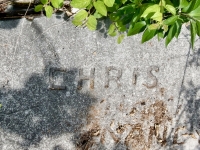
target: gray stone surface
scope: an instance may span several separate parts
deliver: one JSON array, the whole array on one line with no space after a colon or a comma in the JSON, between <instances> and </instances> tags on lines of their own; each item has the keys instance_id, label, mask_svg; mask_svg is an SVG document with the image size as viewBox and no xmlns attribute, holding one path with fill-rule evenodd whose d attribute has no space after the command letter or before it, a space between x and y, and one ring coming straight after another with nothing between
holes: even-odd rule
<instances>
[{"instance_id":1,"label":"gray stone surface","mask_svg":"<svg viewBox=\"0 0 200 150\"><path fill-rule=\"evenodd\" d=\"M156 38L142 45L140 43L141 35L125 38L122 44L118 45L115 38L106 37L107 22L99 22L98 31L92 32L85 29L76 28L70 23L59 16L55 16L50 19L42 18L37 18L32 21L22 20L0 21L0 101L2 105L0 112L0 150L69 150L82 149L121 150L130 149L135 150L152 149L170 149L191 150L200 149L199 141L200 125L200 85L199 81L200 71L199 56L200 58L199 39L196 43L194 52L190 49L189 40L189 30L184 26L178 41L176 38L166 49L163 41L157 42Z\"/></svg>"}]
</instances>

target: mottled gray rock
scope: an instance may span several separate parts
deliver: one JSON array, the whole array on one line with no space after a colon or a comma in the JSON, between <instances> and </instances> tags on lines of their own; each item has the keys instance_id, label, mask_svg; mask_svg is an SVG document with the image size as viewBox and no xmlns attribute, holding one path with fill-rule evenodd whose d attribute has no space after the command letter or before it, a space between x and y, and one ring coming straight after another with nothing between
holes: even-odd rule
<instances>
[{"instance_id":1,"label":"mottled gray rock","mask_svg":"<svg viewBox=\"0 0 200 150\"><path fill-rule=\"evenodd\" d=\"M25 149L34 150L72 150L77 148L84 149L107 149L111 150L134 149L179 149L190 150L199 149L200 117L200 90L199 78L200 74L200 65L198 60L200 56L199 38L196 43L194 51L190 50L189 37L189 30L184 26L179 39L175 39L166 49L163 41L158 42L156 38L142 45L140 43L141 35L125 38L122 44L118 45L115 38L111 38L106 35L106 30L109 22L99 22L98 31L92 32L86 29L76 28L70 22L63 20L62 16L55 16L50 19L43 18L37 18L32 21L22 20L0 21L0 43L1 47L0 56L0 102L3 106L0 110L0 150L21 150Z\"/></svg>"}]
</instances>

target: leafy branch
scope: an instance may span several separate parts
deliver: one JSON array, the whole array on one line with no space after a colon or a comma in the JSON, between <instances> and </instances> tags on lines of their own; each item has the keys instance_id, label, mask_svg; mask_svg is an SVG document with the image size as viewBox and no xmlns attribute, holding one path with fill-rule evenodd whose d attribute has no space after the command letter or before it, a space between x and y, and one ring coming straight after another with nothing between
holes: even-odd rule
<instances>
[{"instance_id":1,"label":"leafy branch","mask_svg":"<svg viewBox=\"0 0 200 150\"><path fill-rule=\"evenodd\" d=\"M91 30L96 30L97 22L98 19L105 17L109 18L112 22L108 30L108 35L113 36L118 36L118 43L121 43L125 35L132 36L137 34L143 32L142 39L142 43L146 42L156 36L158 37L158 40L165 39L165 44L166 46L171 42L174 37L178 38L183 24L189 22L190 22L191 42L192 48L194 48L194 43L196 35L200 37L200 0L73 0L70 2L70 6L79 10L73 18L72 23L76 26L87 26ZM47 17L51 17L52 13L57 9L62 8L63 4L63 0L41 0L41 4L40 4L35 7L35 11L45 11Z\"/></svg>"},{"instance_id":2,"label":"leafy branch","mask_svg":"<svg viewBox=\"0 0 200 150\"><path fill-rule=\"evenodd\" d=\"M54 9L56 9L61 8L63 4L63 0L40 0L41 2L41 4L37 5L34 10L37 12L43 11L44 8L47 17L51 17L54 11Z\"/></svg>"}]
</instances>

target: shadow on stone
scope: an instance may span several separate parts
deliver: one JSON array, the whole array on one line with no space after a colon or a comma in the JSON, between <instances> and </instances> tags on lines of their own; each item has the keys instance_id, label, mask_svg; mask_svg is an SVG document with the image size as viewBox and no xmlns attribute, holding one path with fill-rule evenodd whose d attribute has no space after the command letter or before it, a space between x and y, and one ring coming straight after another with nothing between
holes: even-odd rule
<instances>
[{"instance_id":1,"label":"shadow on stone","mask_svg":"<svg viewBox=\"0 0 200 150\"><path fill-rule=\"evenodd\" d=\"M198 93L199 91L200 93L200 85L196 86L195 85L193 82L194 81L190 81L189 83L188 81L188 87L183 86L182 92L186 101L187 101L187 105L185 106L184 111L186 111L187 121L187 123L189 124L188 128L189 126L188 130L191 132L196 131L194 130L200 129L200 99Z\"/></svg>"},{"instance_id":2,"label":"shadow on stone","mask_svg":"<svg viewBox=\"0 0 200 150\"><path fill-rule=\"evenodd\" d=\"M64 150L61 146L57 145L58 146L56 146L51 150Z\"/></svg>"},{"instance_id":3,"label":"shadow on stone","mask_svg":"<svg viewBox=\"0 0 200 150\"><path fill-rule=\"evenodd\" d=\"M47 80L45 76L41 74L33 74L26 82L23 88L18 90L6 89L0 89L0 99L3 106L0 111L0 126L3 131L18 135L23 138L23 142L19 143L23 148L27 148L32 145L38 145L44 136L51 137L62 135L65 133L72 133L79 132L81 125L85 123L89 107L95 102L95 98L94 98L88 94L84 94L77 91L74 83L76 75L76 69L71 69L65 73L64 78L64 83L66 86L66 90L49 90ZM55 150L59 149L58 147L54 147ZM48 71L48 67L43 71Z\"/></svg>"},{"instance_id":4,"label":"shadow on stone","mask_svg":"<svg viewBox=\"0 0 200 150\"><path fill-rule=\"evenodd\" d=\"M184 133L184 131L188 131L184 134L188 135L188 137L193 135L193 137L191 138L198 139L198 143L200 140L200 139L198 136L200 135L199 131L200 127L200 98L198 97L198 93L200 90L200 85L195 85L192 80L187 83L187 88L184 84L181 89L181 95L184 97L182 97L186 103L180 103L183 102L182 99L178 106L177 112L178 116L175 126L177 128L175 132L172 128L171 134L172 132L172 131L176 133L178 135L173 137L173 142L170 140L169 139L170 136L172 136L172 134L169 135L168 140L172 143L177 145L177 149L184 150L186 149L184 145L187 141L187 137L183 138L183 135L180 133ZM200 148L198 144L194 149L198 149ZM181 128L185 129L182 132ZM184 123L183 124L182 119L184 119ZM197 136L196 138L195 134L196 132ZM170 148L172 148L171 146L173 145L170 145ZM176 148L176 147L172 147L174 148ZM180 138L182 137L183 139Z\"/></svg>"},{"instance_id":5,"label":"shadow on stone","mask_svg":"<svg viewBox=\"0 0 200 150\"><path fill-rule=\"evenodd\" d=\"M184 129L190 134L195 132L199 135L200 135L199 131L200 127L200 101L199 95L200 89L200 85L196 83L192 80L186 82L186 77L185 77L188 70L186 69L189 67L199 67L200 63L199 62L200 53L200 49L195 50L191 55L191 44L187 55L187 56L183 74L181 86L180 88L178 102L176 112L177 118L175 126L175 128L183 127L184 125ZM168 137L168 142L169 140L171 144L172 143L174 142L178 145L177 149L183 150L185 149L183 145L181 145L185 143L184 139L183 141L178 141L177 142L179 134L176 138L175 136L173 140L169 138L172 136L172 132L179 132L177 131L179 130L175 131L173 127ZM184 124L182 121L183 117L185 119ZM198 147L194 149L199 149L199 145ZM198 141L200 141L200 140L197 136Z\"/></svg>"},{"instance_id":6,"label":"shadow on stone","mask_svg":"<svg viewBox=\"0 0 200 150\"><path fill-rule=\"evenodd\" d=\"M97 27L97 31L101 34L102 34L104 38L107 38L108 36L107 32L111 23L112 22L108 19L100 19L98 22Z\"/></svg>"},{"instance_id":7,"label":"shadow on stone","mask_svg":"<svg viewBox=\"0 0 200 150\"><path fill-rule=\"evenodd\" d=\"M193 65L196 67L200 66L199 57L200 59L200 48L196 50L195 50L191 56L192 58L189 60L188 65L192 66Z\"/></svg>"},{"instance_id":8,"label":"shadow on stone","mask_svg":"<svg viewBox=\"0 0 200 150\"><path fill-rule=\"evenodd\" d=\"M8 20L0 21L0 27L1 29L5 29L9 30L13 28L16 28L18 25L20 21L20 19L11 19L13 20Z\"/></svg>"}]
</instances>

